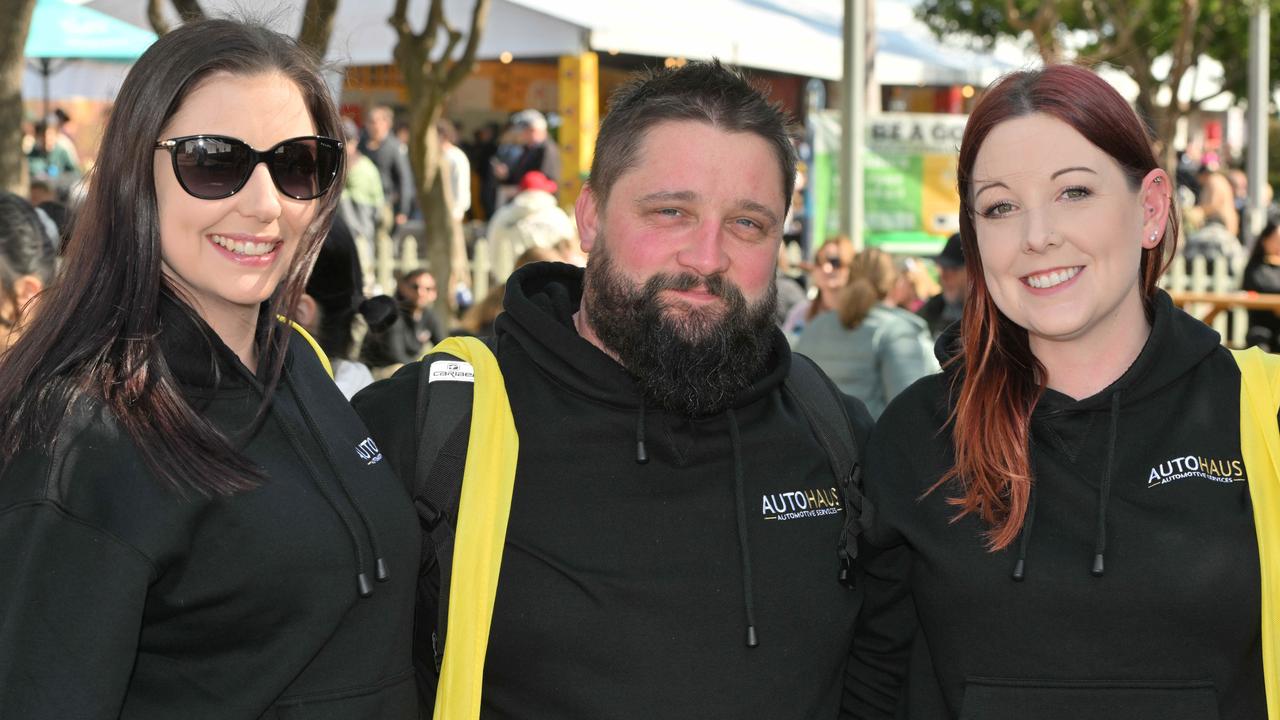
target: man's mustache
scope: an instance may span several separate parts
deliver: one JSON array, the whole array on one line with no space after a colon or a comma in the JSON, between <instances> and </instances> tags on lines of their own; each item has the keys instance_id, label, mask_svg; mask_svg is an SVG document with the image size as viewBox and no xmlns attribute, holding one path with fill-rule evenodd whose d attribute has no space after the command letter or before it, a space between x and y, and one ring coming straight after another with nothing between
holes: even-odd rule
<instances>
[{"instance_id":1,"label":"man's mustache","mask_svg":"<svg viewBox=\"0 0 1280 720\"><path fill-rule=\"evenodd\" d=\"M651 292L666 290L685 291L700 290L719 298L725 298L728 289L735 286L724 278L723 272L705 276L692 273L673 274L669 273L661 273L650 278L646 284Z\"/></svg>"}]
</instances>

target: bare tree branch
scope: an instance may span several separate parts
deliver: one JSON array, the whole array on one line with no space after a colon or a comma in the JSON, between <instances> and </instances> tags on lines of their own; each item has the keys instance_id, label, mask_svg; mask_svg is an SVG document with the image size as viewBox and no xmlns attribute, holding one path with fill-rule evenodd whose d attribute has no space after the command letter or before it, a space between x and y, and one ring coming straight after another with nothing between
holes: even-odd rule
<instances>
[{"instance_id":1,"label":"bare tree branch","mask_svg":"<svg viewBox=\"0 0 1280 720\"><path fill-rule=\"evenodd\" d=\"M485 27L487 23L487 16L490 5L490 0L477 0L472 12L471 29L467 44L462 57L455 62L446 80L445 85L450 91L458 86L472 70L480 39L480 33L475 29Z\"/></svg>"},{"instance_id":2,"label":"bare tree branch","mask_svg":"<svg viewBox=\"0 0 1280 720\"><path fill-rule=\"evenodd\" d=\"M429 60L431 51L434 49L441 23L443 22L443 3L438 0L432 0L429 11L427 24L421 37L422 43Z\"/></svg>"},{"instance_id":3,"label":"bare tree branch","mask_svg":"<svg viewBox=\"0 0 1280 720\"><path fill-rule=\"evenodd\" d=\"M463 33L450 24L444 14L444 0L431 0L425 30L415 34L408 19L408 0L396 0L395 10L388 23L396 30L398 40L393 53L404 79L408 94L410 134L409 153L415 179L417 195L424 219L424 240L428 259L439 288L453 287L455 278L466 273L466 259L461 228L452 211L453 197L445 180L436 123L442 115L447 97L471 72L491 0L475 0L472 12L472 23L466 34L466 46L461 58L454 59L453 55L463 38ZM450 293L440 293L437 303L440 310L447 312ZM443 30L446 39L441 53L435 53Z\"/></svg>"},{"instance_id":4,"label":"bare tree branch","mask_svg":"<svg viewBox=\"0 0 1280 720\"><path fill-rule=\"evenodd\" d=\"M163 0L148 0L147 11L147 15L149 23L158 36L167 34L171 29L167 21L164 17L162 8Z\"/></svg>"},{"instance_id":5,"label":"bare tree branch","mask_svg":"<svg viewBox=\"0 0 1280 720\"><path fill-rule=\"evenodd\" d=\"M397 47L406 43L406 41L412 37L412 30L407 19L407 12L408 0L396 0L395 6L392 17L388 21L397 34L399 42Z\"/></svg>"},{"instance_id":6,"label":"bare tree branch","mask_svg":"<svg viewBox=\"0 0 1280 720\"><path fill-rule=\"evenodd\" d=\"M195 20L203 19L207 16L200 4L198 0L172 0L174 6L177 10L182 21L187 22Z\"/></svg>"},{"instance_id":7,"label":"bare tree branch","mask_svg":"<svg viewBox=\"0 0 1280 720\"><path fill-rule=\"evenodd\" d=\"M298 41L300 45L310 51L317 60L323 60L327 52L327 48L333 31L334 18L338 4L338 0L307 0L303 13L302 21L298 36Z\"/></svg>"},{"instance_id":8,"label":"bare tree branch","mask_svg":"<svg viewBox=\"0 0 1280 720\"><path fill-rule=\"evenodd\" d=\"M1187 107L1188 110L1198 109L1202 104L1222 95L1229 93L1229 88L1223 87L1216 91L1204 96L1191 100Z\"/></svg>"},{"instance_id":9,"label":"bare tree branch","mask_svg":"<svg viewBox=\"0 0 1280 720\"><path fill-rule=\"evenodd\" d=\"M1031 29L1029 24L1022 17L1021 13L1013 0L1005 0L1006 15L1009 25L1015 30L1019 32L1023 32Z\"/></svg>"}]
</instances>

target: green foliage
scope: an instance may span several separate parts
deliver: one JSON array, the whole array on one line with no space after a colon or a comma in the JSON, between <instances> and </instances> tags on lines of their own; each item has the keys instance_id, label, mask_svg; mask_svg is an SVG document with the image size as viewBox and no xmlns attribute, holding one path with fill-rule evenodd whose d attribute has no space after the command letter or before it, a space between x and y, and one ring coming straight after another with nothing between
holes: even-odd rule
<instances>
[{"instance_id":1,"label":"green foliage","mask_svg":"<svg viewBox=\"0 0 1280 720\"><path fill-rule=\"evenodd\" d=\"M1171 53L1193 66L1196 55L1201 53L1219 61L1223 66L1223 87L1240 97L1247 91L1249 15L1253 2L1238 0L981 0L921 0L916 13L939 38L965 33L980 45L990 48L999 39L1021 40L1030 32L1028 46L1046 55L1046 51L1071 46L1076 60L1090 66L1107 62L1137 81L1144 95L1139 105L1153 104L1157 90L1169 80L1167 76L1156 77L1151 67L1156 58ZM1274 85L1280 75L1280 7L1271 14L1271 75ZM1084 37L1084 44L1069 41Z\"/></svg>"}]
</instances>

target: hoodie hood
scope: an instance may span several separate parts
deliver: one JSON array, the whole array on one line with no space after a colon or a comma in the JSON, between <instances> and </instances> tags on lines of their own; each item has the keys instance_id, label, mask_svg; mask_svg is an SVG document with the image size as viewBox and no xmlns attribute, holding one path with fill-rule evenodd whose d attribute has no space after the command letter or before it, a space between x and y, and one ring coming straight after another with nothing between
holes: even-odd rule
<instances>
[{"instance_id":1,"label":"hoodie hood","mask_svg":"<svg viewBox=\"0 0 1280 720\"><path fill-rule=\"evenodd\" d=\"M328 442L317 443L325 466L318 464L307 442L326 436L310 406L314 388L308 386L320 380L318 358L308 357L307 368L294 368L294 359L287 350L279 382L272 397L267 397L266 376L272 365L270 351L262 354L256 377L201 317L174 298L162 293L159 307L160 325L159 342L165 361L195 408L204 411L219 397L251 393L262 399L256 412L239 412L239 427L225 429L230 445L241 452L266 423L274 420L315 487L344 525L357 565L356 584L361 598L373 595L372 578L384 583L390 576L380 546L379 533L367 512L348 485ZM261 348L271 321L268 303L262 304L255 338ZM295 351L314 356L315 350L298 337L288 338ZM288 401L297 409L298 423L276 409L281 401ZM309 368L308 377L298 380L294 375Z\"/></svg>"},{"instance_id":2,"label":"hoodie hood","mask_svg":"<svg viewBox=\"0 0 1280 720\"><path fill-rule=\"evenodd\" d=\"M1042 451L1053 452L1076 464L1098 413L1105 414L1108 431L1098 490L1096 530L1091 574L1098 578L1105 574L1108 506L1117 447L1121 439L1118 432L1119 419L1127 407L1163 390L1189 373L1220 346L1220 336L1209 327L1174 306L1168 294L1158 289L1153 302L1152 330L1137 358L1119 378L1092 396L1078 400L1047 387L1032 413L1030 441L1034 476L1035 456ZM1013 579L1021 581L1026 577L1028 548L1033 532L1038 493L1033 481L1026 515L1018 542L1018 556L1012 572ZM960 363L945 365L960 352L959 322L949 327L935 344L935 351L950 381L963 369Z\"/></svg>"},{"instance_id":3,"label":"hoodie hood","mask_svg":"<svg viewBox=\"0 0 1280 720\"><path fill-rule=\"evenodd\" d=\"M251 372L208 324L191 308L166 292L162 292L158 304L159 330L157 340L165 361L176 380L188 389L213 391L234 389L254 389L261 395L264 391L264 380L272 365L269 347L258 363L258 375ZM260 309L255 340L261 349L268 330L269 301L263 303Z\"/></svg>"},{"instance_id":4,"label":"hoodie hood","mask_svg":"<svg viewBox=\"0 0 1280 720\"><path fill-rule=\"evenodd\" d=\"M503 334L513 335L534 360L559 382L581 394L617 407L638 408L644 404L639 388L631 374L618 362L578 334L572 318L581 306L585 270L568 264L543 262L529 264L514 272L505 287L504 310L495 323L495 331L500 341ZM751 403L779 388L788 375L791 360L789 347L783 334L774 327L772 334L772 349L762 374L736 395L730 407L738 408Z\"/></svg>"},{"instance_id":5,"label":"hoodie hood","mask_svg":"<svg viewBox=\"0 0 1280 720\"><path fill-rule=\"evenodd\" d=\"M1038 416L1054 413L1105 409L1115 392L1122 392L1126 402L1137 401L1161 390L1188 372L1219 347L1221 340L1217 332L1173 305L1171 298L1164 290L1157 289L1152 302L1153 312L1151 333L1138 356L1127 370L1115 381L1091 397L1076 400L1048 388L1034 412ZM947 366L950 361L961 353L960 322L948 327L935 342L935 355L950 379L963 370L959 363Z\"/></svg>"},{"instance_id":6,"label":"hoodie hood","mask_svg":"<svg viewBox=\"0 0 1280 720\"><path fill-rule=\"evenodd\" d=\"M505 335L512 335L533 360L553 378L580 395L635 413L636 465L649 463L646 401L632 376L624 367L578 334L572 317L581 307L585 270L561 263L532 263L515 272L508 281L504 301L505 312L494 322L499 347ZM741 437L737 410L780 388L790 370L790 348L780 330L772 328L771 354L760 377L736 395L728 407L716 416L724 415L732 448L735 511L744 606L746 647L758 647L752 582L753 562L746 527L746 507Z\"/></svg>"}]
</instances>

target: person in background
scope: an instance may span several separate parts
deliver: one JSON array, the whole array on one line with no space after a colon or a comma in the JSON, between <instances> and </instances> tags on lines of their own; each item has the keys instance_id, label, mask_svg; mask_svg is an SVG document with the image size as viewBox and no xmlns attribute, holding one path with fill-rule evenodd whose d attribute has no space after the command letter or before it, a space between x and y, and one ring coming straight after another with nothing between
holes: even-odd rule
<instances>
[{"instance_id":1,"label":"person in background","mask_svg":"<svg viewBox=\"0 0 1280 720\"><path fill-rule=\"evenodd\" d=\"M478 337L492 337L494 333L494 323L503 310L502 305L506 287L505 282L491 288L488 294L465 311L454 334ZM525 265L536 262L565 262L566 259L558 248L534 246L529 248L516 259L514 266L517 270Z\"/></svg>"},{"instance_id":2,"label":"person in background","mask_svg":"<svg viewBox=\"0 0 1280 720\"><path fill-rule=\"evenodd\" d=\"M1280 293L1280 226L1272 219L1263 229L1244 268L1242 290L1261 293ZM1248 310L1247 346L1260 346L1268 352L1280 351L1280 316L1270 310Z\"/></svg>"},{"instance_id":3,"label":"person in background","mask_svg":"<svg viewBox=\"0 0 1280 720\"><path fill-rule=\"evenodd\" d=\"M355 359L355 353L365 332L382 332L399 318L395 301L387 296L365 298L362 290L363 276L356 240L339 213L323 243L297 310L296 319L316 340L330 362L335 383L348 399L375 380L368 366Z\"/></svg>"},{"instance_id":4,"label":"person in background","mask_svg":"<svg viewBox=\"0 0 1280 720\"><path fill-rule=\"evenodd\" d=\"M373 161L359 150L359 129L353 119L343 118L342 123L346 169L345 183L340 196L339 212L347 228L356 238L362 257L371 263L375 256L374 250L380 217L385 210L386 200L383 190L381 173Z\"/></svg>"},{"instance_id":5,"label":"person in background","mask_svg":"<svg viewBox=\"0 0 1280 720\"><path fill-rule=\"evenodd\" d=\"M1274 643L1263 588L1278 569L1259 563L1264 527L1256 527L1250 488L1276 483L1273 466L1247 466L1241 443L1241 370L1215 331L1179 309L1157 285L1179 236L1172 178L1159 166L1145 122L1108 82L1082 66L1053 65L1005 75L984 93L967 121L958 156L961 234L973 273L957 342L942 342L946 371L921 380L896 398L878 420L864 465L868 501L877 511L860 548L868 591L854 638L854 718L1097 720L1257 720L1268 717L1264 650ZM1275 436L1275 409L1259 429Z\"/></svg>"},{"instance_id":6,"label":"person in background","mask_svg":"<svg viewBox=\"0 0 1280 720\"><path fill-rule=\"evenodd\" d=\"M227 20L188 21L155 41L133 65L120 88L85 198L66 246L66 261L15 344L0 359L0 584L0 716L7 718L183 718L187 720L252 720L293 716L372 720L417 720L410 640L422 534L411 501L307 340L289 324L338 200L343 160L338 113L311 54L292 39L264 28Z\"/></svg>"},{"instance_id":7,"label":"person in background","mask_svg":"<svg viewBox=\"0 0 1280 720\"><path fill-rule=\"evenodd\" d=\"M938 271L941 291L926 301L917 312L926 322L932 335L936 338L941 335L946 328L960 320L969 285L969 280L961 237L958 232L949 237L941 253L934 258Z\"/></svg>"},{"instance_id":8,"label":"person in background","mask_svg":"<svg viewBox=\"0 0 1280 720\"><path fill-rule=\"evenodd\" d=\"M395 298L399 309L399 320L378 332L371 331L366 335L361 357L377 374L385 375L402 365L417 360L435 344L447 337L446 328L433 311L438 291L434 277L426 268L416 268L405 273L397 283Z\"/></svg>"},{"instance_id":9,"label":"person in background","mask_svg":"<svg viewBox=\"0 0 1280 720\"><path fill-rule=\"evenodd\" d=\"M848 284L841 290L835 311L818 315L810 322L794 347L795 351L813 359L842 392L862 400L873 418L878 417L893 398L918 379L940 369L932 351L932 342L927 325L916 315L891 303L890 295L900 278L893 256L877 248L869 248L856 255L850 269Z\"/></svg>"},{"instance_id":10,"label":"person in background","mask_svg":"<svg viewBox=\"0 0 1280 720\"><path fill-rule=\"evenodd\" d=\"M497 151L497 140L500 129L497 123L489 122L480 125L473 130L471 140L461 145L468 158L469 164L475 177L475 193L473 193L473 204L472 215L473 219L488 220L496 208L491 207L492 198L496 191L496 180L493 176L491 160Z\"/></svg>"},{"instance_id":11,"label":"person in background","mask_svg":"<svg viewBox=\"0 0 1280 720\"><path fill-rule=\"evenodd\" d=\"M369 116L368 136L358 149L373 161L381 176L383 193L392 212L396 228L408 221L415 197L415 186L408 154L408 148L401 143L393 133L394 113L389 106L377 106L372 109Z\"/></svg>"},{"instance_id":12,"label":"person in background","mask_svg":"<svg viewBox=\"0 0 1280 720\"><path fill-rule=\"evenodd\" d=\"M917 313L927 300L940 292L940 285L929 273L922 261L916 258L907 257L896 260L897 279L886 301L890 306Z\"/></svg>"},{"instance_id":13,"label":"person in background","mask_svg":"<svg viewBox=\"0 0 1280 720\"><path fill-rule=\"evenodd\" d=\"M18 338L30 312L34 307L32 301L52 280L55 267L55 244L38 212L25 200L12 193L0 191L0 355Z\"/></svg>"},{"instance_id":14,"label":"person in background","mask_svg":"<svg viewBox=\"0 0 1280 720\"><path fill-rule=\"evenodd\" d=\"M519 157L509 165L502 163L495 165L495 174L504 185L518 187L527 172L539 171L551 181L558 183L561 169L561 165L558 146L549 136L546 118L540 111L528 109L515 114L510 121L516 134L516 142L521 148Z\"/></svg>"},{"instance_id":15,"label":"person in background","mask_svg":"<svg viewBox=\"0 0 1280 720\"><path fill-rule=\"evenodd\" d=\"M56 191L48 179L38 178L30 180L28 192L28 199L32 206L37 206L49 201L56 201L58 198Z\"/></svg>"},{"instance_id":16,"label":"person in background","mask_svg":"<svg viewBox=\"0 0 1280 720\"><path fill-rule=\"evenodd\" d=\"M436 124L441 151L441 160L445 169L445 177L451 192L453 216L458 223L462 222L472 203L471 192L471 167L467 155L457 146L458 134L453 123L442 117Z\"/></svg>"},{"instance_id":17,"label":"person in background","mask_svg":"<svg viewBox=\"0 0 1280 720\"><path fill-rule=\"evenodd\" d=\"M75 123L64 109L56 107L50 119L50 123L56 130L54 144L63 149L77 167L83 168L85 166L75 140Z\"/></svg>"},{"instance_id":18,"label":"person in background","mask_svg":"<svg viewBox=\"0 0 1280 720\"><path fill-rule=\"evenodd\" d=\"M794 307L807 300L807 296L803 287L792 275L790 257L788 250L790 246L785 240L779 247L778 256L778 266L776 274L777 296L777 307L774 312L777 325L781 328L785 325L788 312Z\"/></svg>"},{"instance_id":19,"label":"person in background","mask_svg":"<svg viewBox=\"0 0 1280 720\"><path fill-rule=\"evenodd\" d=\"M494 270L498 278L504 278L514 270L515 259L532 247L551 247L563 239L576 237L576 228L574 222L559 205L555 195L557 187L554 181L535 170L525 174L519 185L520 192L509 202L498 209L490 221L487 233L492 250Z\"/></svg>"},{"instance_id":20,"label":"person in background","mask_svg":"<svg viewBox=\"0 0 1280 720\"><path fill-rule=\"evenodd\" d=\"M821 313L834 310L838 305L840 292L849 280L849 269L855 254L851 240L846 236L840 235L830 239L817 250L810 270L811 294L817 293L811 298L792 306L787 313L782 329L789 339L794 339L801 335L806 325Z\"/></svg>"},{"instance_id":21,"label":"person in background","mask_svg":"<svg viewBox=\"0 0 1280 720\"><path fill-rule=\"evenodd\" d=\"M27 156L30 179L46 180L55 190L61 200L69 197L71 187L81 178L81 170L78 163L65 146L58 144L58 132L52 124L40 121L35 127L36 142Z\"/></svg>"}]
</instances>

